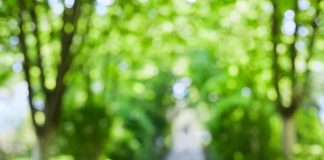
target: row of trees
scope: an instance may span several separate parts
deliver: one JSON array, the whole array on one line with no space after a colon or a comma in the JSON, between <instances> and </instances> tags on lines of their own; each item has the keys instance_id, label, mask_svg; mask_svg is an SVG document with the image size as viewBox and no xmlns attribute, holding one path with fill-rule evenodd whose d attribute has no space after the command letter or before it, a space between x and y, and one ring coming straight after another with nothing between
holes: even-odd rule
<instances>
[{"instance_id":1,"label":"row of trees","mask_svg":"<svg viewBox=\"0 0 324 160\"><path fill-rule=\"evenodd\" d=\"M323 4L320 0L278 1L239 0L213 1L207 3L203 1L171 1L119 0L77 1L71 0L31 1L1 1L0 19L1 31L2 57L11 57L15 60L4 63L5 70L1 71L0 83L14 85L6 80L19 76L9 70L12 64L22 63L23 77L28 86L28 101L37 144L34 150L34 159L45 160L54 155L66 154L78 159L98 159L105 156L114 159L161 159L167 150L170 125L166 118L167 110L175 104L171 88L179 77L190 77L193 83L186 99L202 113L205 121L213 137L213 141L207 148L208 155L213 159L271 159L282 158L290 160L302 153L293 149L296 144L304 148L324 145L321 136L318 117L311 84L316 77L312 72L312 63L322 61L323 44L321 23ZM312 150L306 156L322 157L324 151L313 154ZM306 130L311 130L313 137Z\"/></svg>"}]
</instances>

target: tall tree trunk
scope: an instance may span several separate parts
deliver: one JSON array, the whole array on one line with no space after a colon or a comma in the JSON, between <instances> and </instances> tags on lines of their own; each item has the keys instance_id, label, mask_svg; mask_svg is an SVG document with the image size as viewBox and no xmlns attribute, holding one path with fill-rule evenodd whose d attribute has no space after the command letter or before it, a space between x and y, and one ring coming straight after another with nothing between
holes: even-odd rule
<instances>
[{"instance_id":1,"label":"tall tree trunk","mask_svg":"<svg viewBox=\"0 0 324 160\"><path fill-rule=\"evenodd\" d=\"M296 140L296 135L295 128L294 117L292 116L282 116L283 122L283 129L282 138L283 148L284 156L286 160L293 160L294 158L293 152L293 148L295 144Z\"/></svg>"},{"instance_id":2,"label":"tall tree trunk","mask_svg":"<svg viewBox=\"0 0 324 160\"><path fill-rule=\"evenodd\" d=\"M39 136L37 136L37 142L35 146L33 156L34 160L48 160L50 158L51 144L54 138L54 130L50 130L50 131L43 135Z\"/></svg>"}]
</instances>

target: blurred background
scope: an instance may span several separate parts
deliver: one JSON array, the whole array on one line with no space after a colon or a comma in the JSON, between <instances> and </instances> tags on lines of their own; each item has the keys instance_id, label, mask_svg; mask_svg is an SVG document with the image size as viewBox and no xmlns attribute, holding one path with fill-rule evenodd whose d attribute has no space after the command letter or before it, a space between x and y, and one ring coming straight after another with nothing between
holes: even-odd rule
<instances>
[{"instance_id":1,"label":"blurred background","mask_svg":"<svg viewBox=\"0 0 324 160\"><path fill-rule=\"evenodd\" d=\"M74 160L267 160L324 160L324 27L323 18L324 1L314 0L134 0L0 0L0 160Z\"/></svg>"}]
</instances>

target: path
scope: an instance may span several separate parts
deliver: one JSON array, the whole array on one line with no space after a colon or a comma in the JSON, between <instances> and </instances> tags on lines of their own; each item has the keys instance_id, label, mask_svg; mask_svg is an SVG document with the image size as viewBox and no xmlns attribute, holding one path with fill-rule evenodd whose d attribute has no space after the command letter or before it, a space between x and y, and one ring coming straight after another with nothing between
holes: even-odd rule
<instances>
[{"instance_id":1,"label":"path","mask_svg":"<svg viewBox=\"0 0 324 160\"><path fill-rule=\"evenodd\" d=\"M201 126L200 122L198 118L197 113L194 109L186 108L181 108L178 112L177 116L176 117L173 121L172 138L172 146L170 151L166 159L167 160L205 160L202 143L202 138L206 133Z\"/></svg>"}]
</instances>

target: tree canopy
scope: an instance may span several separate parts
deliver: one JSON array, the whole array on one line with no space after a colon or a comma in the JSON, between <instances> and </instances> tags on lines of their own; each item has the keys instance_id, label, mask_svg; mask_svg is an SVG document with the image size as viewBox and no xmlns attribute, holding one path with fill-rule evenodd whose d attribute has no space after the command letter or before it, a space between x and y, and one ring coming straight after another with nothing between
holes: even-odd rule
<instances>
[{"instance_id":1,"label":"tree canopy","mask_svg":"<svg viewBox=\"0 0 324 160\"><path fill-rule=\"evenodd\" d=\"M200 136L205 159L279 159L321 159L324 155L324 134L323 130L324 106L323 78L324 72L324 37L323 18L324 0L299 0L291 1L269 0L108 0L0 0L0 118L0 140L0 159L34 159L39 160L90 159L135 160L168 159L168 154L174 150L175 136L182 131L187 135L196 133L196 128L184 122L184 128L177 128L177 118L188 109L193 110L198 116L197 122L205 129L210 137ZM24 108L24 112L18 113L17 107Z\"/></svg>"}]
</instances>

